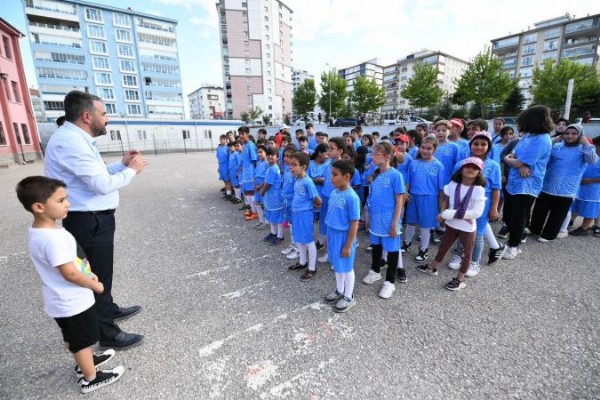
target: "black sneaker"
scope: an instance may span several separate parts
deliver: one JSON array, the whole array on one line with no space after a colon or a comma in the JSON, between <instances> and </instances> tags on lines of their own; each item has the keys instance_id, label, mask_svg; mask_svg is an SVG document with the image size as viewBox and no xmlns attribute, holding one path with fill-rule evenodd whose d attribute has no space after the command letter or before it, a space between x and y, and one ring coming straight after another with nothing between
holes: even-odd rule
<instances>
[{"instance_id":1,"label":"black sneaker","mask_svg":"<svg viewBox=\"0 0 600 400\"><path fill-rule=\"evenodd\" d=\"M119 366L111 370L96 371L96 377L92 382L88 382L83 378L79 379L78 384L79 382L81 393L85 394L89 393L93 391L109 385L117 381L123 374L125 370L123 366Z\"/></svg>"},{"instance_id":2,"label":"black sneaker","mask_svg":"<svg viewBox=\"0 0 600 400\"><path fill-rule=\"evenodd\" d=\"M437 276L438 274L438 270L436 269L430 269L428 264L420 264L422 265L417 265L417 270L418 270L423 273L434 276Z\"/></svg>"},{"instance_id":3,"label":"black sneaker","mask_svg":"<svg viewBox=\"0 0 600 400\"><path fill-rule=\"evenodd\" d=\"M419 252L417 256L415 256L414 260L420 262L425 261L428 257L428 249L425 250L419 249Z\"/></svg>"},{"instance_id":4,"label":"black sneaker","mask_svg":"<svg viewBox=\"0 0 600 400\"><path fill-rule=\"evenodd\" d=\"M235 204L239 204L242 203L242 200L235 197L233 197L231 201L231 203Z\"/></svg>"},{"instance_id":5,"label":"black sneaker","mask_svg":"<svg viewBox=\"0 0 600 400\"><path fill-rule=\"evenodd\" d=\"M294 271L301 270L307 268L307 264L300 264L298 261L297 263L288 267L288 271Z\"/></svg>"},{"instance_id":6,"label":"black sneaker","mask_svg":"<svg viewBox=\"0 0 600 400\"><path fill-rule=\"evenodd\" d=\"M247 205L244 205L237 210L250 210L251 208L251 207Z\"/></svg>"},{"instance_id":7,"label":"black sneaker","mask_svg":"<svg viewBox=\"0 0 600 400\"><path fill-rule=\"evenodd\" d=\"M437 244L441 243L441 239L440 236L437 235L437 230L430 230L430 239L432 243Z\"/></svg>"},{"instance_id":8,"label":"black sneaker","mask_svg":"<svg viewBox=\"0 0 600 400\"><path fill-rule=\"evenodd\" d=\"M498 238L507 239L508 237L508 232L509 234L508 227L505 225L503 225L497 234Z\"/></svg>"},{"instance_id":9,"label":"black sneaker","mask_svg":"<svg viewBox=\"0 0 600 400\"><path fill-rule=\"evenodd\" d=\"M572 236L589 236L591 233L592 235L592 229L583 229L581 226L576 229L570 232L569 234Z\"/></svg>"},{"instance_id":10,"label":"black sneaker","mask_svg":"<svg viewBox=\"0 0 600 400\"><path fill-rule=\"evenodd\" d=\"M312 271L307 269L303 274L300 279L303 282L305 282L311 279L315 276L317 272L316 270Z\"/></svg>"},{"instance_id":11,"label":"black sneaker","mask_svg":"<svg viewBox=\"0 0 600 400\"><path fill-rule=\"evenodd\" d=\"M466 284L464 280L462 281L457 278L453 278L452 280L445 284L445 288L452 291L457 291L466 287Z\"/></svg>"},{"instance_id":12,"label":"black sneaker","mask_svg":"<svg viewBox=\"0 0 600 400\"><path fill-rule=\"evenodd\" d=\"M318 241L317 241L315 245L316 245L317 252L318 251L319 251L324 248L324 245Z\"/></svg>"},{"instance_id":13,"label":"black sneaker","mask_svg":"<svg viewBox=\"0 0 600 400\"><path fill-rule=\"evenodd\" d=\"M264 243L265 242L269 242L273 241L273 239L277 238L277 235L272 233L269 233L268 235L263 238Z\"/></svg>"},{"instance_id":14,"label":"black sneaker","mask_svg":"<svg viewBox=\"0 0 600 400\"><path fill-rule=\"evenodd\" d=\"M600 226L594 226L593 229L593 235L598 237L599 235L600 237Z\"/></svg>"},{"instance_id":15,"label":"black sneaker","mask_svg":"<svg viewBox=\"0 0 600 400\"><path fill-rule=\"evenodd\" d=\"M103 352L98 354L93 354L94 366L97 368L103 365L113 358L115 354L115 349L108 349ZM85 377L81 371L80 367L76 365L75 370L76 377L79 379Z\"/></svg>"},{"instance_id":16,"label":"black sneaker","mask_svg":"<svg viewBox=\"0 0 600 400\"><path fill-rule=\"evenodd\" d=\"M401 253L404 254L411 250L411 242L406 243L406 242L403 241L401 249Z\"/></svg>"},{"instance_id":17,"label":"black sneaker","mask_svg":"<svg viewBox=\"0 0 600 400\"><path fill-rule=\"evenodd\" d=\"M494 249L490 248L489 250L488 257L488 265L490 265L501 259L504 254L506 250L506 246L501 244L499 248L498 249Z\"/></svg>"},{"instance_id":18,"label":"black sneaker","mask_svg":"<svg viewBox=\"0 0 600 400\"><path fill-rule=\"evenodd\" d=\"M406 272L404 268L398 268L397 271L397 281L400 283L407 283L407 277Z\"/></svg>"}]
</instances>

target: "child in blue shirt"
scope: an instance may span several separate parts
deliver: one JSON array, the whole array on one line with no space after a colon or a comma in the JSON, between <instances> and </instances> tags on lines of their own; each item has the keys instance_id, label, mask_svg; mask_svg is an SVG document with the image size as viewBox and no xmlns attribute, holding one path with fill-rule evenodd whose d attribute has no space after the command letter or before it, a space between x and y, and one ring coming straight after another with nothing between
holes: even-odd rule
<instances>
[{"instance_id":1,"label":"child in blue shirt","mask_svg":"<svg viewBox=\"0 0 600 400\"><path fill-rule=\"evenodd\" d=\"M281 177L279 167L277 164L278 158L277 153L272 149L265 149L265 154L268 164L268 168L265 175L264 181L260 189L260 194L263 198L265 209L265 219L270 225L270 235L267 236L269 242L273 245L277 245L283 243L283 198L281 194Z\"/></svg>"},{"instance_id":2,"label":"child in blue shirt","mask_svg":"<svg viewBox=\"0 0 600 400\"><path fill-rule=\"evenodd\" d=\"M252 212L248 215L253 220L258 218L254 198L255 191L254 174L254 170L256 166L258 158L256 151L256 145L250 139L249 127L243 126L238 128L239 141L243 144L242 157L242 170L240 179L240 183L244 196L244 200L247 207Z\"/></svg>"},{"instance_id":3,"label":"child in blue shirt","mask_svg":"<svg viewBox=\"0 0 600 400\"><path fill-rule=\"evenodd\" d=\"M225 199L227 200L231 200L231 187L229 173L229 150L227 144L227 135L220 135L219 139L220 143L216 150L216 155L218 162L218 167L219 179L223 181L224 185Z\"/></svg>"},{"instance_id":4,"label":"child in blue shirt","mask_svg":"<svg viewBox=\"0 0 600 400\"><path fill-rule=\"evenodd\" d=\"M378 167L373 175L368 202L370 221L369 227L372 259L371 268L363 280L363 283L370 285L382 278L380 271L383 250L388 252L387 259L388 268L386 272L386 279L379 293L379 297L386 299L391 297L395 289L396 273L400 282L406 283L406 276L400 256L401 230L401 218L404 201L405 187L402 175L397 169L391 167L390 162L394 154L393 148L388 142L378 144L374 147L373 162Z\"/></svg>"},{"instance_id":5,"label":"child in blue shirt","mask_svg":"<svg viewBox=\"0 0 600 400\"><path fill-rule=\"evenodd\" d=\"M289 168L296 178L294 185L294 193L292 201L292 229L293 241L299 249L299 262L289 267L288 270L293 271L308 268L301 277L301 281L309 281L316 273L316 260L317 248L314 240L313 215L313 209L321 206L321 201L313 180L306 175L306 171L309 165L309 158L307 154L301 152L297 152L290 155Z\"/></svg>"},{"instance_id":6,"label":"child in blue shirt","mask_svg":"<svg viewBox=\"0 0 600 400\"><path fill-rule=\"evenodd\" d=\"M403 176L404 182L408 182L408 171L410 166L413 159L407 152L408 148L409 139L407 135L401 134L396 140L396 146L397 152L394 157L394 162L391 164L394 165Z\"/></svg>"},{"instance_id":7,"label":"child in blue shirt","mask_svg":"<svg viewBox=\"0 0 600 400\"><path fill-rule=\"evenodd\" d=\"M264 211L262 207L262 199L259 191L264 181L267 169L269 165L267 159L266 146L258 144L257 149L258 162L254 171L255 175L254 177L255 189L254 201L257 217L259 221L254 227L258 229L263 229L266 225ZM255 219L251 214L246 217L247 222L248 221Z\"/></svg>"},{"instance_id":8,"label":"child in blue shirt","mask_svg":"<svg viewBox=\"0 0 600 400\"><path fill-rule=\"evenodd\" d=\"M298 248L294 242L293 236L292 217L292 202L294 191L294 185L296 178L289 168L289 164L291 160L291 155L297 151L297 147L293 144L288 144L283 151L283 162L280 167L280 171L282 176L282 187L281 192L283 200L283 226L289 225L291 242L289 247L281 251L281 254L285 255L287 259L297 259L299 256Z\"/></svg>"},{"instance_id":9,"label":"child in blue shirt","mask_svg":"<svg viewBox=\"0 0 600 400\"><path fill-rule=\"evenodd\" d=\"M241 190L239 180L240 154L238 148L242 147L236 141L228 143L229 154L228 163L230 181L233 191L233 195L231 201L232 203L237 204L242 203L241 196Z\"/></svg>"},{"instance_id":10,"label":"child in blue shirt","mask_svg":"<svg viewBox=\"0 0 600 400\"><path fill-rule=\"evenodd\" d=\"M458 144L448 141L448 137L452 126L450 122L446 120L440 120L435 123L434 127L436 134L436 138L438 142L438 145L435 152L434 157L444 165L444 169L446 174L444 178L445 184L449 183L451 174L458 159L460 148Z\"/></svg>"},{"instance_id":11,"label":"child in blue shirt","mask_svg":"<svg viewBox=\"0 0 600 400\"><path fill-rule=\"evenodd\" d=\"M360 201L357 194L350 186L350 181L355 172L353 164L350 160L336 160L331 167L331 182L335 188L330 194L327 213L325 218L328 228L327 232L328 252L328 257L334 269L336 278L336 289L325 297L326 303L335 303L334 310L338 312L345 312L355 305L355 300L353 294L355 279L354 266L357 244L356 238L360 219Z\"/></svg>"}]
</instances>

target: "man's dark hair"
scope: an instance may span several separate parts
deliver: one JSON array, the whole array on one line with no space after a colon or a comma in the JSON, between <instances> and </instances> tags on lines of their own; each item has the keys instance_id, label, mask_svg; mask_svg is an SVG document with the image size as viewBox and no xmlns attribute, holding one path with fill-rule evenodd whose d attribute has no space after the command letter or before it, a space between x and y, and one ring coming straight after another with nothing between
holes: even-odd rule
<instances>
[{"instance_id":1,"label":"man's dark hair","mask_svg":"<svg viewBox=\"0 0 600 400\"><path fill-rule=\"evenodd\" d=\"M551 117L551 113L548 107L541 105L536 105L525 110L518 114L517 119L517 125L520 131L522 132L534 134L548 133L555 127Z\"/></svg>"},{"instance_id":2,"label":"man's dark hair","mask_svg":"<svg viewBox=\"0 0 600 400\"><path fill-rule=\"evenodd\" d=\"M261 128L258 130L258 134L262 134L266 135L267 134L267 130L263 128Z\"/></svg>"},{"instance_id":3,"label":"man's dark hair","mask_svg":"<svg viewBox=\"0 0 600 400\"><path fill-rule=\"evenodd\" d=\"M63 181L42 176L31 176L22 180L17 184L16 189L17 196L22 205L27 211L32 212L32 205L37 202L41 203L45 203L56 191L60 187L66 188L66 185Z\"/></svg>"},{"instance_id":4,"label":"man's dark hair","mask_svg":"<svg viewBox=\"0 0 600 400\"><path fill-rule=\"evenodd\" d=\"M298 142L308 142L308 137L304 136L300 136L298 139Z\"/></svg>"},{"instance_id":5,"label":"man's dark hair","mask_svg":"<svg viewBox=\"0 0 600 400\"><path fill-rule=\"evenodd\" d=\"M327 137L328 139L328 134L325 132L318 131L320 132L316 132L315 136L320 137Z\"/></svg>"},{"instance_id":6,"label":"man's dark hair","mask_svg":"<svg viewBox=\"0 0 600 400\"><path fill-rule=\"evenodd\" d=\"M94 101L103 101L100 97L87 93L75 90L73 90L66 95L64 100L65 118L67 122L75 122L85 112L92 112L94 109Z\"/></svg>"},{"instance_id":7,"label":"man's dark hair","mask_svg":"<svg viewBox=\"0 0 600 400\"><path fill-rule=\"evenodd\" d=\"M64 115L56 119L56 125L59 127L63 125L66 119Z\"/></svg>"}]
</instances>

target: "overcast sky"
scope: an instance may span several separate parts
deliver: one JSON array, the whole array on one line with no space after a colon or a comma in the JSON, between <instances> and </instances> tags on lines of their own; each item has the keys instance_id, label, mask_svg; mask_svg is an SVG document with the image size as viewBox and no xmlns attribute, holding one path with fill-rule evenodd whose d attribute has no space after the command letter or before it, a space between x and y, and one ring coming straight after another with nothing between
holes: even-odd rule
<instances>
[{"instance_id":1,"label":"overcast sky","mask_svg":"<svg viewBox=\"0 0 600 400\"><path fill-rule=\"evenodd\" d=\"M285 4L293 10L293 68L306 70L317 78L327 69L326 63L336 68L346 68L374 58L382 65L388 65L414 52L424 49L439 50L469 61L493 39L526 30L537 22L569 13L578 17L600 13L600 3L589 0L505 0L501 1L471 0L392 0L284 0ZM218 21L215 0L98 0L94 2L121 8L130 7L139 11L179 20L177 29L183 92L187 109L187 95L204 83L222 84ZM25 18L21 0L3 0L0 15L26 34ZM37 87L28 40L21 41L29 87Z\"/></svg>"}]
</instances>

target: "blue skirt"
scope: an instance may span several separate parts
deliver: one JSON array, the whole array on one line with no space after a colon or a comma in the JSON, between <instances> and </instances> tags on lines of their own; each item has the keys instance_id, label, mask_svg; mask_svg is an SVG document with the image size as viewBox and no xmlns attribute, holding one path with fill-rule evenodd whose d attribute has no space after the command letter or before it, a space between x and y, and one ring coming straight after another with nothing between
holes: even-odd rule
<instances>
[{"instance_id":1,"label":"blue skirt","mask_svg":"<svg viewBox=\"0 0 600 400\"><path fill-rule=\"evenodd\" d=\"M322 235L326 235L328 230L328 226L326 225L325 221L327 214L329 197L327 196L323 196L321 197L322 201L322 204L320 209L319 226L319 234Z\"/></svg>"},{"instance_id":2,"label":"blue skirt","mask_svg":"<svg viewBox=\"0 0 600 400\"><path fill-rule=\"evenodd\" d=\"M590 218L594 219L599 216L600 208L600 202L596 202L576 199L573 203L572 212L576 213L580 216L584 218Z\"/></svg>"},{"instance_id":3,"label":"blue skirt","mask_svg":"<svg viewBox=\"0 0 600 400\"><path fill-rule=\"evenodd\" d=\"M240 183L239 184L239 179L235 170L230 170L230 181L233 187L239 187Z\"/></svg>"},{"instance_id":4,"label":"blue skirt","mask_svg":"<svg viewBox=\"0 0 600 400\"><path fill-rule=\"evenodd\" d=\"M278 224L283 223L283 209L274 210L270 210L265 208L265 217L266 221L272 224Z\"/></svg>"},{"instance_id":5,"label":"blue skirt","mask_svg":"<svg viewBox=\"0 0 600 400\"><path fill-rule=\"evenodd\" d=\"M292 212L292 236L294 243L307 244L314 242L314 224L313 211L311 210L306 211Z\"/></svg>"},{"instance_id":6,"label":"blue skirt","mask_svg":"<svg viewBox=\"0 0 600 400\"><path fill-rule=\"evenodd\" d=\"M346 273L352 271L356 255L356 239L354 242L351 249L349 257L345 258L341 257L342 250L346 243L348 236L348 230L340 230L329 228L327 232L327 252L329 260L333 266L335 273Z\"/></svg>"},{"instance_id":7,"label":"blue skirt","mask_svg":"<svg viewBox=\"0 0 600 400\"><path fill-rule=\"evenodd\" d=\"M229 182L230 178L230 175L228 165L223 165L219 164L218 173L219 171L219 179L225 182Z\"/></svg>"},{"instance_id":8,"label":"blue skirt","mask_svg":"<svg viewBox=\"0 0 600 400\"><path fill-rule=\"evenodd\" d=\"M428 229L432 229L438 226L437 216L438 214L438 195L421 195L411 194L411 200L408 204L406 218L408 223L418 225L422 228Z\"/></svg>"}]
</instances>

